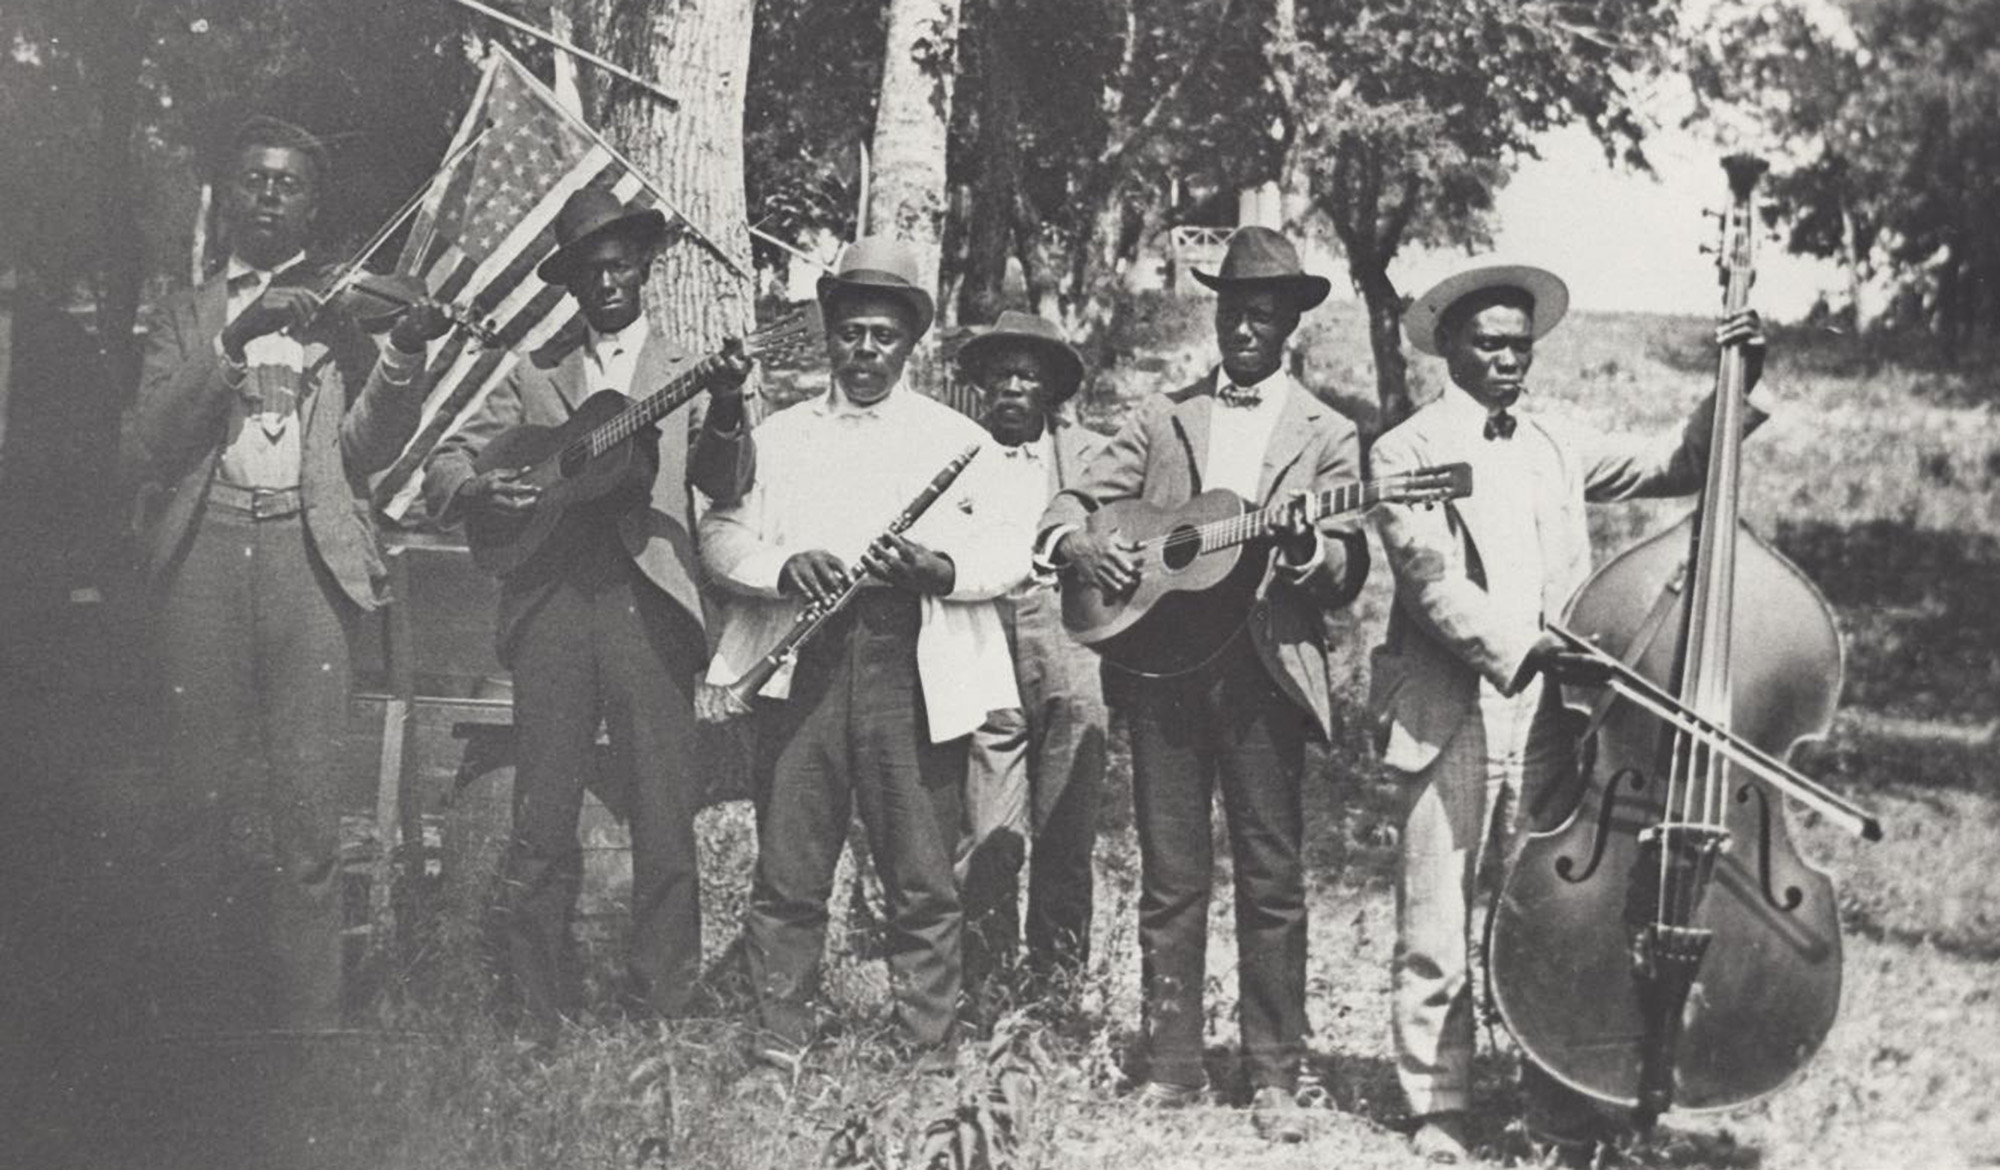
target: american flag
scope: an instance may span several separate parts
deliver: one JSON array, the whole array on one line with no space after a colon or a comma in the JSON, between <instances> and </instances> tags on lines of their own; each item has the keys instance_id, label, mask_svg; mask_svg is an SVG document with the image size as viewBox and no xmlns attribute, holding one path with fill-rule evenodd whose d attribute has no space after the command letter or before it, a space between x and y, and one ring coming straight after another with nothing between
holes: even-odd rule
<instances>
[{"instance_id":1,"label":"american flag","mask_svg":"<svg viewBox=\"0 0 2000 1170\"><path fill-rule=\"evenodd\" d=\"M533 270L556 247L552 225L565 199L587 185L607 188L633 209L659 206L657 195L633 168L510 54L496 48L446 158L450 160L417 214L396 270L420 277L435 297L463 308L498 334L498 345L481 345L456 329L431 347L427 370L433 382L419 430L397 461L376 482L374 501L389 515L400 520L421 488L421 465L432 449L471 415L523 356L541 347L574 319L579 309L562 287L545 284ZM670 228L685 228L685 222L670 214Z\"/></svg>"}]
</instances>

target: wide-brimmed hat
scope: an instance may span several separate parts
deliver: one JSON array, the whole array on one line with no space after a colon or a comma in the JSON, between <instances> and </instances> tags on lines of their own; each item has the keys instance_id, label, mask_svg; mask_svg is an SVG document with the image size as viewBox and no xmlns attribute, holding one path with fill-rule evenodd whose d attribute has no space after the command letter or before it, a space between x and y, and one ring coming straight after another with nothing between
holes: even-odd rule
<instances>
[{"instance_id":1,"label":"wide-brimmed hat","mask_svg":"<svg viewBox=\"0 0 2000 1170\"><path fill-rule=\"evenodd\" d=\"M1310 310L1323 302L1332 288L1329 279L1303 272L1296 248L1281 234L1271 229L1253 225L1239 228L1227 239L1225 255L1217 272L1210 274L1197 269L1192 272L1195 279L1206 286L1219 291L1234 287L1276 287L1284 291L1299 311Z\"/></svg>"},{"instance_id":2,"label":"wide-brimmed hat","mask_svg":"<svg viewBox=\"0 0 2000 1170\"><path fill-rule=\"evenodd\" d=\"M633 209L604 188L586 187L570 195L558 213L553 225L558 247L537 266L536 275L549 284L567 284L577 256L589 243L608 234L628 233L640 239L648 246L656 246L667 232L666 216L657 209Z\"/></svg>"},{"instance_id":3,"label":"wide-brimmed hat","mask_svg":"<svg viewBox=\"0 0 2000 1170\"><path fill-rule=\"evenodd\" d=\"M892 237L873 236L854 241L843 249L832 271L821 276L817 283L817 296L823 310L830 315L830 297L843 290L867 291L891 296L903 301L911 307L917 319L917 336L921 336L929 330L935 315L934 302L922 274L918 253L908 244Z\"/></svg>"},{"instance_id":4,"label":"wide-brimmed hat","mask_svg":"<svg viewBox=\"0 0 2000 1170\"><path fill-rule=\"evenodd\" d=\"M1041 355L1050 368L1050 379L1045 385L1048 407L1054 407L1072 398L1080 388L1084 370L1083 358L1065 339L1056 323L1034 314L1009 310L1002 312L995 323L978 331L960 345L955 358L970 376L975 376L979 363L1010 346L1025 349Z\"/></svg>"},{"instance_id":5,"label":"wide-brimmed hat","mask_svg":"<svg viewBox=\"0 0 2000 1170\"><path fill-rule=\"evenodd\" d=\"M1414 301L1402 316L1407 341L1420 353L1441 357L1437 329L1453 305L1471 294L1494 288L1510 288L1519 290L1533 301L1533 335L1537 340L1554 328L1566 314L1570 298L1566 284L1551 272L1534 266L1514 264L1494 264L1467 270L1445 278Z\"/></svg>"}]
</instances>

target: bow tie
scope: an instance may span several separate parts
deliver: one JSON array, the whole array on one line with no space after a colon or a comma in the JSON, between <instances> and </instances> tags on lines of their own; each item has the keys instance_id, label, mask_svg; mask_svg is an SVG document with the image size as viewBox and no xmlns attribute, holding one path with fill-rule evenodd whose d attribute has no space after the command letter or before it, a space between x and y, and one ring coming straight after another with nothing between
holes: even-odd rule
<instances>
[{"instance_id":1,"label":"bow tie","mask_svg":"<svg viewBox=\"0 0 2000 1170\"><path fill-rule=\"evenodd\" d=\"M1216 390L1216 399L1224 405L1234 407L1257 407L1263 399L1261 389L1254 387L1242 387L1226 381L1219 381Z\"/></svg>"},{"instance_id":2,"label":"bow tie","mask_svg":"<svg viewBox=\"0 0 2000 1170\"><path fill-rule=\"evenodd\" d=\"M1487 417L1483 431L1484 438L1488 440L1499 439L1511 439L1517 425L1517 419L1503 409L1492 413Z\"/></svg>"}]
</instances>

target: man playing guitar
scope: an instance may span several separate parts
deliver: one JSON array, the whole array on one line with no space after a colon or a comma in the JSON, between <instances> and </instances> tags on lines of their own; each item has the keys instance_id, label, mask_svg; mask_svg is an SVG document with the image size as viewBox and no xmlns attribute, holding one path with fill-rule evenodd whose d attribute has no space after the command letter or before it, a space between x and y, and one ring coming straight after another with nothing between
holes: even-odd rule
<instances>
[{"instance_id":1,"label":"man playing guitar","mask_svg":"<svg viewBox=\"0 0 2000 1170\"><path fill-rule=\"evenodd\" d=\"M1275 1141L1303 1141L1306 1116L1295 1099L1304 1043L1307 925L1300 851L1303 830L1300 785L1306 734L1330 735L1331 720L1323 612L1355 597L1367 570L1366 542L1353 520L1318 530L1305 519L1304 494L1359 479L1359 443L1353 426L1281 371L1284 346L1303 313L1326 298L1329 281L1302 272L1293 245L1269 229L1247 227L1232 235L1219 273L1195 275L1218 292L1215 320L1221 367L1192 385L1144 400L1118 435L1043 515L1036 549L1066 573L1065 588L1095 588L1116 596L1138 585L1134 548L1083 526L1090 511L1131 498L1171 508L1210 488L1228 488L1256 506L1295 496L1301 503L1265 554L1269 559L1245 633L1194 672L1164 679L1132 675L1106 661L1105 698L1128 715L1133 752L1136 818L1142 856L1140 919L1146 1073L1138 1101L1175 1108L1201 1100L1207 912L1212 880L1210 802L1219 782L1236 866L1241 1030L1256 1127Z\"/></svg>"},{"instance_id":2,"label":"man playing guitar","mask_svg":"<svg viewBox=\"0 0 2000 1170\"><path fill-rule=\"evenodd\" d=\"M632 483L570 513L556 539L562 547L505 578L499 608L499 656L513 673L518 744L513 835L505 862L502 943L512 994L530 1037L545 1046L570 1007L559 976L582 865L576 832L584 784L600 719L608 726L615 760L628 772L634 879L628 964L635 1003L666 1017L687 1009L701 956L694 818L699 787L679 762L695 759L694 689L707 654L693 545L690 483L717 500L733 499L746 488L749 472L732 443L717 441L744 425L740 386L749 364L738 356L719 362L703 424L687 406L640 433ZM567 288L581 306L583 321L522 360L459 432L441 444L425 465L424 488L432 515L451 523L472 510L518 515L537 507L539 491L514 468L474 469L485 444L518 425L559 425L590 396L608 389L637 398L664 384L691 361L648 327L643 290L667 223L660 211L628 209L610 192L588 187L569 197L554 225L560 245L536 270L541 279Z\"/></svg>"}]
</instances>

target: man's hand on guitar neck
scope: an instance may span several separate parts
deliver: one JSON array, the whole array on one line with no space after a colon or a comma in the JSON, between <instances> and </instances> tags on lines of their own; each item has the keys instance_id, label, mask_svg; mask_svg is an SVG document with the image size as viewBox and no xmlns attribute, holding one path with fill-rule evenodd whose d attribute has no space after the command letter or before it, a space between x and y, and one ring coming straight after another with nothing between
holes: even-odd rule
<instances>
[{"instance_id":1,"label":"man's hand on guitar neck","mask_svg":"<svg viewBox=\"0 0 2000 1170\"><path fill-rule=\"evenodd\" d=\"M1082 528L1064 534L1052 552L1055 563L1072 571L1077 580L1092 585L1107 597L1116 597L1129 593L1137 587L1140 577L1139 546L1121 537L1098 536Z\"/></svg>"},{"instance_id":2,"label":"man's hand on guitar neck","mask_svg":"<svg viewBox=\"0 0 2000 1170\"><path fill-rule=\"evenodd\" d=\"M740 340L732 337L726 340L705 381L710 398L705 424L720 434L734 434L744 421L743 387L753 365Z\"/></svg>"},{"instance_id":3,"label":"man's hand on guitar neck","mask_svg":"<svg viewBox=\"0 0 2000 1170\"><path fill-rule=\"evenodd\" d=\"M495 468L481 473L466 481L459 489L458 497L463 506L495 513L513 515L531 510L539 501L540 487L520 481L527 468Z\"/></svg>"}]
</instances>

